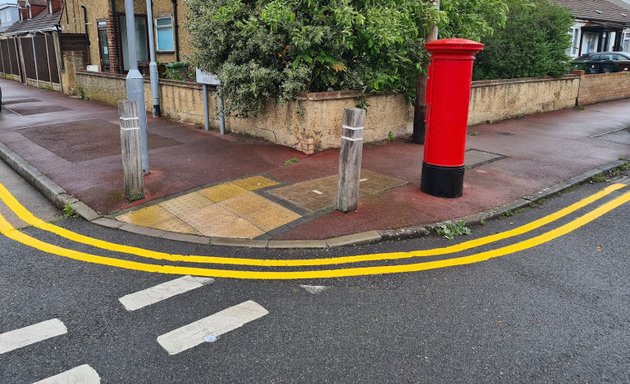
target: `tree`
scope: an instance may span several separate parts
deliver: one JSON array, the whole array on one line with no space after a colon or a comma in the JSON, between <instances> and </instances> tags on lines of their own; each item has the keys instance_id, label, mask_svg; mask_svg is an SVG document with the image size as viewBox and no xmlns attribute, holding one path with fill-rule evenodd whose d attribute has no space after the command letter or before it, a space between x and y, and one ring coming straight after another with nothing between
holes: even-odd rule
<instances>
[{"instance_id":1,"label":"tree","mask_svg":"<svg viewBox=\"0 0 630 384\"><path fill-rule=\"evenodd\" d=\"M497 28L492 36L486 37L482 41L485 45L485 49L477 57L475 64L474 79L501 79L529 77L560 76L567 72L569 59L565 52L570 44L570 37L567 32L573 23L573 18L567 9L556 5L548 0L506 0L509 8L507 22L503 28Z\"/></svg>"},{"instance_id":2,"label":"tree","mask_svg":"<svg viewBox=\"0 0 630 384\"><path fill-rule=\"evenodd\" d=\"M244 117L257 114L270 98L282 102L290 100L299 92L355 89L367 92L396 92L406 94L411 101L415 97L416 72L427 63L422 41L431 25L439 20L449 26L447 13L437 11L430 1L422 0L185 0L191 11L188 25L195 50L189 59L194 65L217 75L222 83L222 91L229 113ZM450 19L470 23L452 30L466 30L473 36L482 36L489 30L488 24L478 17L468 19L454 16ZM448 0L455 4L468 4L469 16L482 5L502 3L503 0ZM495 11L497 7L488 5L487 10Z\"/></svg>"}]
</instances>

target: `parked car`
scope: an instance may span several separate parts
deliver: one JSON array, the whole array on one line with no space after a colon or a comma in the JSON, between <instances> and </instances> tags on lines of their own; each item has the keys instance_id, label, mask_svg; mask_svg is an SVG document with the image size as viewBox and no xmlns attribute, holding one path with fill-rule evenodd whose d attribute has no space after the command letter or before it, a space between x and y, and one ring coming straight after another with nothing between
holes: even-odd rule
<instances>
[{"instance_id":1,"label":"parked car","mask_svg":"<svg viewBox=\"0 0 630 384\"><path fill-rule=\"evenodd\" d=\"M584 70L587 74L616 72L625 71L630 71L630 53L626 52L592 52L580 56L572 61L571 63L574 69Z\"/></svg>"}]
</instances>

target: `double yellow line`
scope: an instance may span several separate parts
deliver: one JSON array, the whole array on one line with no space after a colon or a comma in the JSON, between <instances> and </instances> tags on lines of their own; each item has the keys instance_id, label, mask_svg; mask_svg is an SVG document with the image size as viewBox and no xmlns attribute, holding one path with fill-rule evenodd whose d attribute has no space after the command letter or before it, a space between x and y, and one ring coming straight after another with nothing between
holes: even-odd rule
<instances>
[{"instance_id":1,"label":"double yellow line","mask_svg":"<svg viewBox=\"0 0 630 384\"><path fill-rule=\"evenodd\" d=\"M38 240L15 229L5 218L0 215L0 233L16 241L41 251L81 261L127 269L149 272L169 274L185 274L216 277L246 279L304 279L327 278L412 272L474 263L506 255L537 246L573 231L618 207L630 201L630 192L620 196L564 225L533 238L495 249L468 256L413 264L300 271L253 271L150 264L90 254L58 246ZM32 226L76 242L111 251L156 260L201 264L230 265L266 267L292 267L323 266L366 262L396 260L443 255L459 252L495 242L526 233L564 217L624 187L624 184L614 184L590 196L556 212L524 225L505 232L468 241L442 248L404 252L369 254L331 258L299 259L286 260L278 259L258 259L172 254L103 241L79 234L41 220L28 211L4 186L0 183L0 199L22 220Z\"/></svg>"}]
</instances>

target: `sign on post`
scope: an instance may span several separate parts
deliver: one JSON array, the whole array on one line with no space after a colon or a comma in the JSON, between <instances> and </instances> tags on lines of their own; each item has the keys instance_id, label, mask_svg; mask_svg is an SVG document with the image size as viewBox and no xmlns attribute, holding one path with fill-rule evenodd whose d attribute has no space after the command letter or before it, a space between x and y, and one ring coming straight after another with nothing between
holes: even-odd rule
<instances>
[{"instance_id":1,"label":"sign on post","mask_svg":"<svg viewBox=\"0 0 630 384\"><path fill-rule=\"evenodd\" d=\"M196 68L196 82L203 85L204 111L204 128L207 132L209 129L209 122L208 99L208 91L207 86L210 85L215 86L219 88L221 84L220 81L216 75L205 71L198 68ZM220 134L225 134L225 124L223 106L223 100L219 93L217 97L217 103L219 122Z\"/></svg>"}]
</instances>

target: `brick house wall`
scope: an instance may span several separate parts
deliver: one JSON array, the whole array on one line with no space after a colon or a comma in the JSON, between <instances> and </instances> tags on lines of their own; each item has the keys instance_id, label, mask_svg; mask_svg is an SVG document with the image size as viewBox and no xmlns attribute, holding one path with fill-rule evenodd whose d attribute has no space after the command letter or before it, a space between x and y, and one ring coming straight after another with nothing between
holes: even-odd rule
<instances>
[{"instance_id":1,"label":"brick house wall","mask_svg":"<svg viewBox=\"0 0 630 384\"><path fill-rule=\"evenodd\" d=\"M107 35L108 41L111 73L121 73L123 69L120 27L119 17L124 14L124 0L65 0L64 13L61 18L62 31L69 33L83 33L87 31L90 41L90 54L91 62L85 64L100 65L100 57L97 21L107 21ZM188 9L182 0L153 0L153 17L174 16L173 6L176 5L178 16L178 35L177 46L179 50L179 60L184 61L187 54L191 52L189 41L189 35L185 27L185 21L188 14ZM134 12L136 16L146 16L146 0L134 0ZM176 53L156 53L156 62L165 63L176 61ZM82 6L86 7L88 26L85 25ZM112 2L115 10L112 12ZM155 30L150 32L155 36Z\"/></svg>"}]
</instances>

